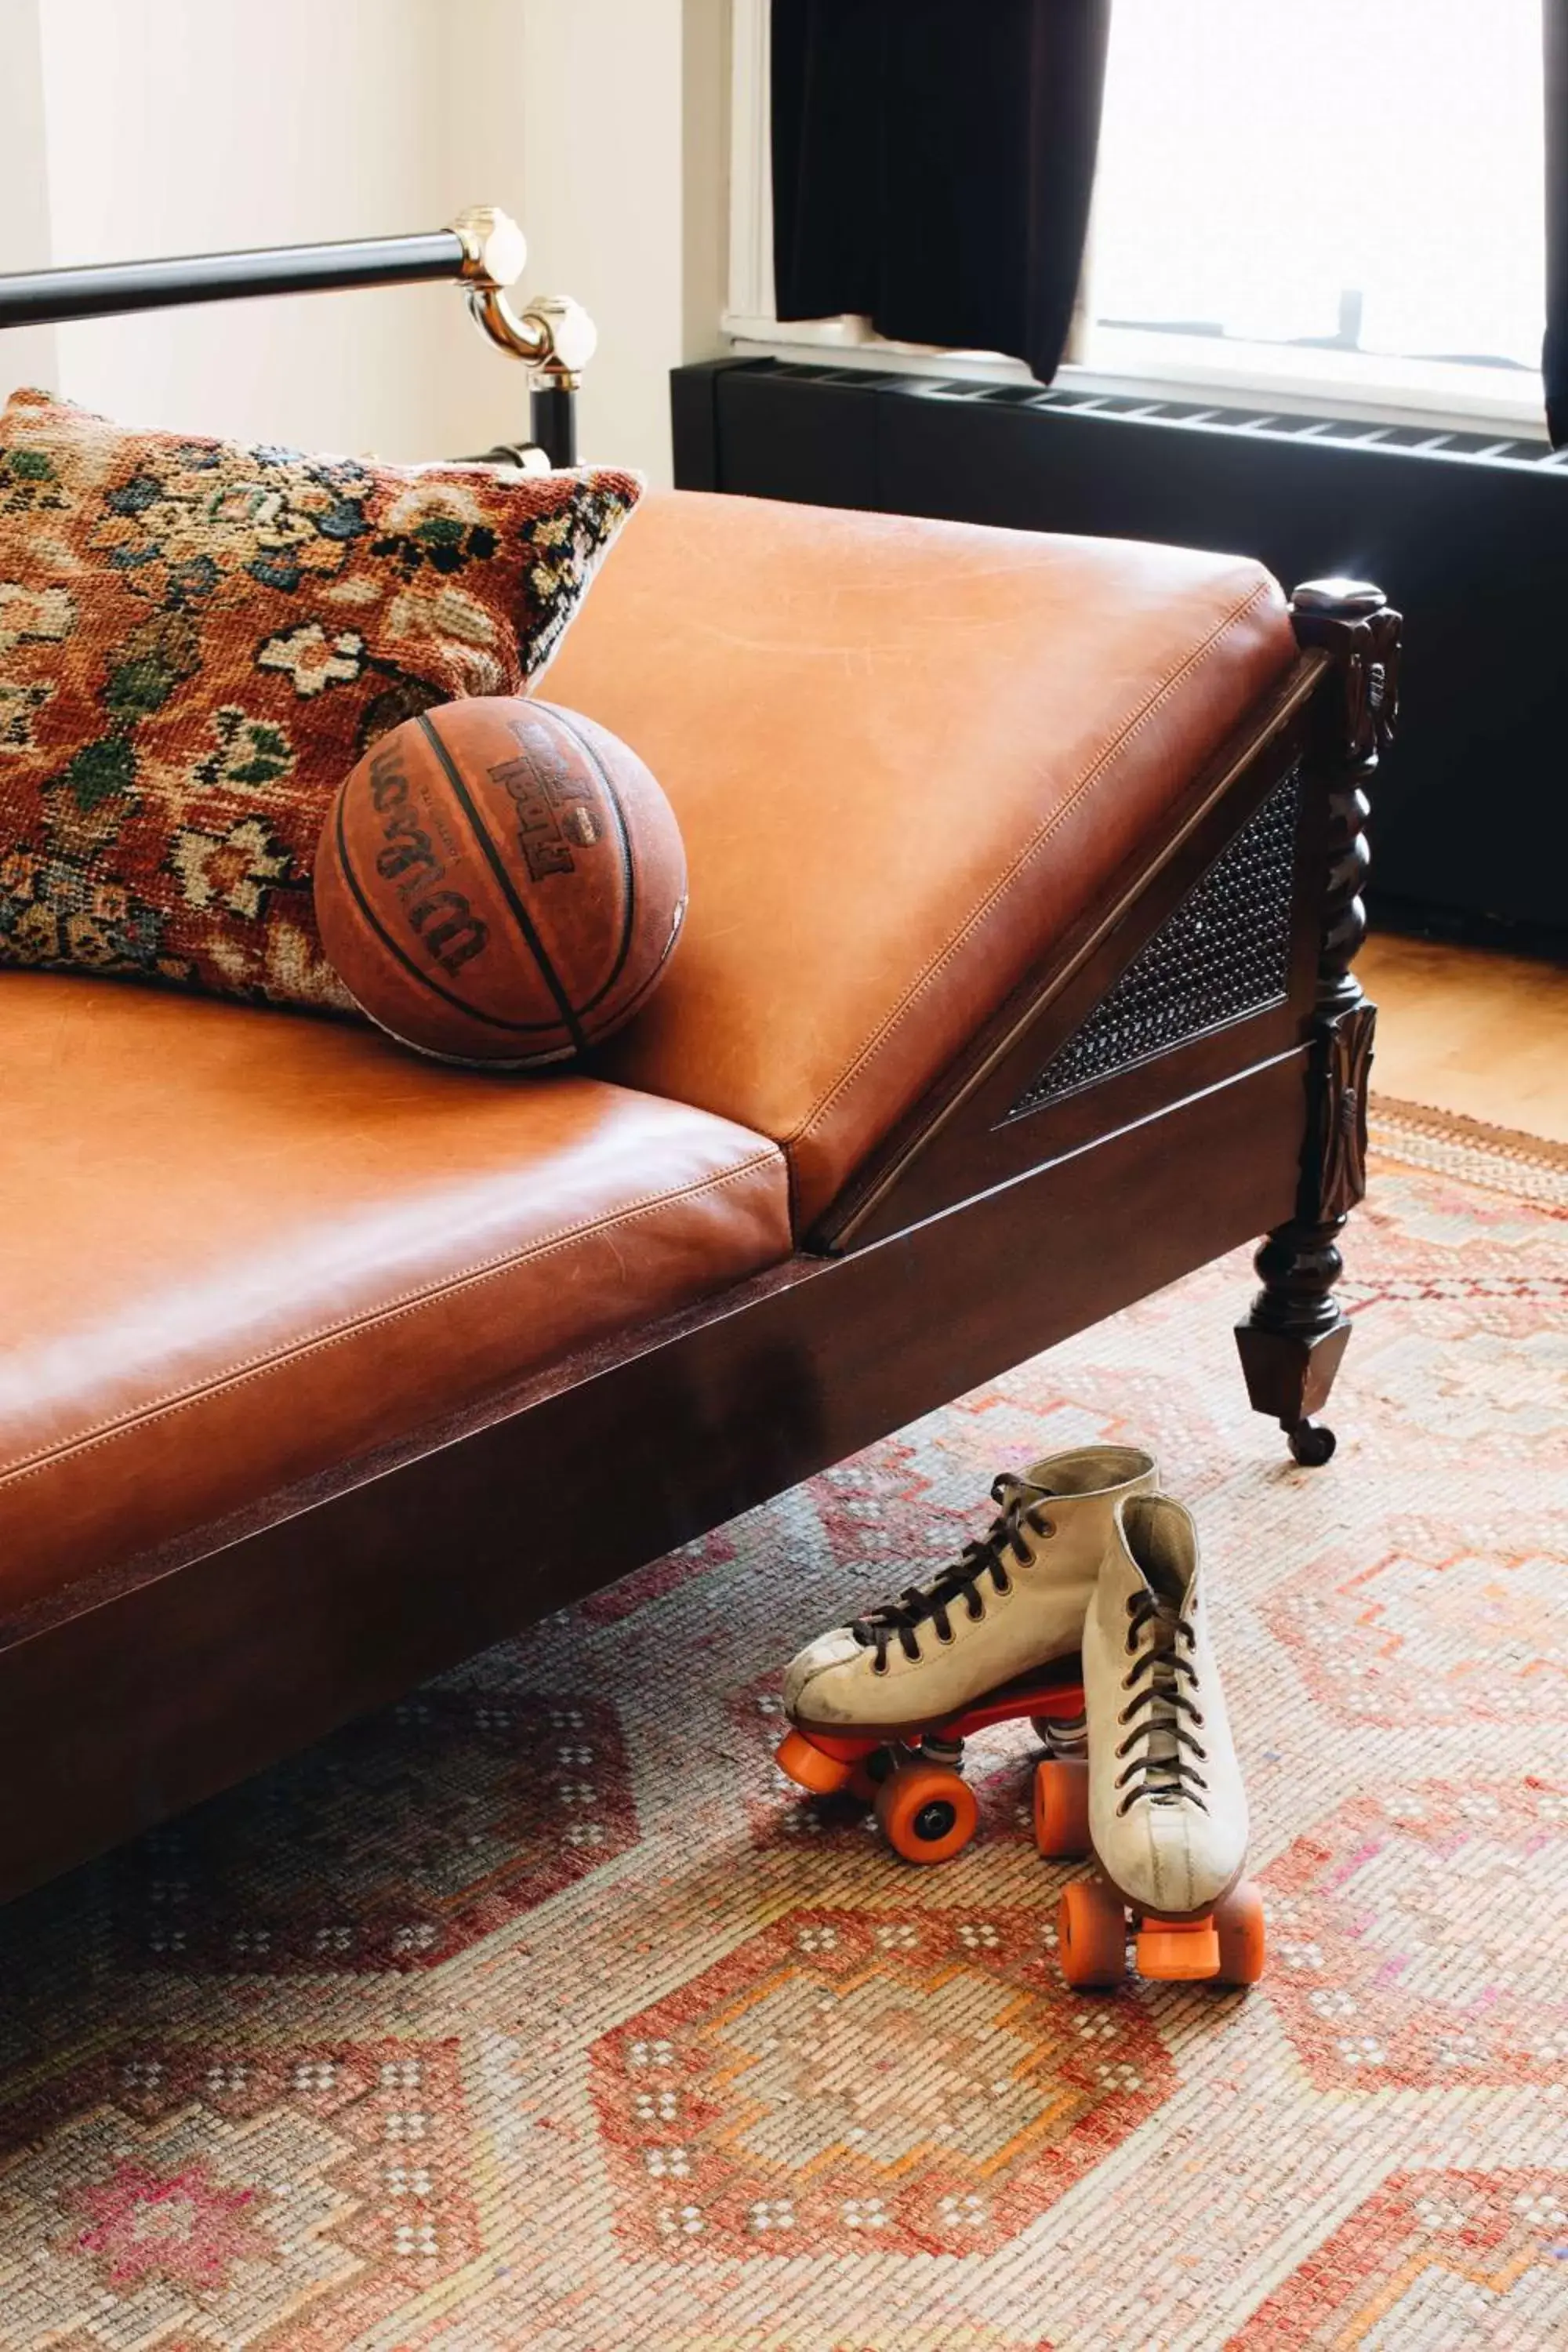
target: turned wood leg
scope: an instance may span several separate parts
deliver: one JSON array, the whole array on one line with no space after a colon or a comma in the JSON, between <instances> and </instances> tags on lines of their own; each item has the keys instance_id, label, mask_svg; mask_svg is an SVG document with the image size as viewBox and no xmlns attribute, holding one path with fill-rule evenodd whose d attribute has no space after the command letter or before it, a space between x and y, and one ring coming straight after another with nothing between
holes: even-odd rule
<instances>
[{"instance_id":1,"label":"turned wood leg","mask_svg":"<svg viewBox=\"0 0 1568 2352\"><path fill-rule=\"evenodd\" d=\"M1376 1013L1350 969L1366 925L1359 892L1367 867L1365 786L1392 735L1396 706L1400 619L1375 587L1331 580L1298 589L1292 608L1298 636L1329 655L1332 673L1318 698L1304 787L1326 796L1328 856L1323 925L1307 1079L1307 1110L1296 1213L1266 1239L1254 1261L1262 1286L1236 1334L1251 1404L1280 1423L1299 1464L1325 1464L1334 1450L1334 1433L1313 1419L1325 1404L1350 1336L1350 1324L1334 1294L1343 1266L1338 1239L1365 1188L1366 1104Z\"/></svg>"},{"instance_id":2,"label":"turned wood leg","mask_svg":"<svg viewBox=\"0 0 1568 2352\"><path fill-rule=\"evenodd\" d=\"M1334 1451L1334 1433L1313 1420L1325 1405L1352 1328L1334 1292L1344 1265L1338 1243L1350 1210L1364 1192L1366 1096L1376 1008L1364 1000L1319 1026L1309 1072L1309 1145L1298 1215L1268 1235L1254 1260L1262 1285L1246 1321L1237 1327L1237 1344L1252 1407L1279 1420L1297 1462L1314 1466L1326 1462Z\"/></svg>"}]
</instances>

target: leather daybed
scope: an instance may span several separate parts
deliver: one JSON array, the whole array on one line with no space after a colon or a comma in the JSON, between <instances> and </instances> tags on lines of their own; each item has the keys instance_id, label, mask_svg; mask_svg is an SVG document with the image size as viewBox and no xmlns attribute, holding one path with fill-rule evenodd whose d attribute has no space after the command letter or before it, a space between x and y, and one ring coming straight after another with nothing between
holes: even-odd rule
<instances>
[{"instance_id":1,"label":"leather daybed","mask_svg":"<svg viewBox=\"0 0 1568 2352\"><path fill-rule=\"evenodd\" d=\"M1344 1342L1333 1238L1362 1183L1359 1115L1372 1018L1347 971L1359 930L1360 794L1392 714L1395 621L1375 592L1333 583L1287 602L1256 563L1226 557L670 493L647 499L612 552L543 689L626 737L660 777L684 826L692 883L689 931L660 994L589 1074L509 1082L423 1065L364 1028L76 976L0 976L5 1114L0 1190L5 1340L0 1376L0 1893L15 1892L236 1780L537 1615L614 1578L1247 1238L1274 1229L1242 1347L1250 1391L1309 1460L1332 1444L1311 1422Z\"/></svg>"}]
</instances>

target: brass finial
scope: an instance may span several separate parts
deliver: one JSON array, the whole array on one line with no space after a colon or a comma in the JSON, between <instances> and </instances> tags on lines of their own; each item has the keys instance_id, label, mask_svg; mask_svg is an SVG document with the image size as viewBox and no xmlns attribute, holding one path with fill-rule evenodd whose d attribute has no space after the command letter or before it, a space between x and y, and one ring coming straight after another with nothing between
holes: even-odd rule
<instances>
[{"instance_id":1,"label":"brass finial","mask_svg":"<svg viewBox=\"0 0 1568 2352\"><path fill-rule=\"evenodd\" d=\"M463 247L464 263L461 275L464 282L476 287L501 288L514 283L526 264L527 246L522 231L510 215L491 205L468 206L448 225Z\"/></svg>"},{"instance_id":2,"label":"brass finial","mask_svg":"<svg viewBox=\"0 0 1568 2352\"><path fill-rule=\"evenodd\" d=\"M524 235L510 216L492 206L468 206L449 225L464 249L461 279L471 315L489 340L561 388L575 389L596 346L596 331L587 312L572 299L542 295L532 298L521 315L513 310L501 289L520 276L527 256Z\"/></svg>"}]
</instances>

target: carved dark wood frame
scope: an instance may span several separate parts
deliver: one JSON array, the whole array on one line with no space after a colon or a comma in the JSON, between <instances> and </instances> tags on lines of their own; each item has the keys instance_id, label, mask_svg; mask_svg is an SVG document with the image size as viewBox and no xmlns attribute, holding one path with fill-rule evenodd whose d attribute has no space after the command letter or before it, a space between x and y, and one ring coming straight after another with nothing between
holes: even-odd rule
<instances>
[{"instance_id":1,"label":"carved dark wood frame","mask_svg":"<svg viewBox=\"0 0 1568 2352\"><path fill-rule=\"evenodd\" d=\"M1263 1286L1236 1333L1251 1403L1279 1421L1299 1463L1321 1465L1334 1451L1334 1434L1312 1420L1324 1405L1350 1336L1350 1324L1332 1291L1343 1266L1337 1238L1365 1190L1367 1100L1377 1012L1350 969L1366 929L1360 891L1370 860L1363 827L1369 814L1368 790L1397 721L1401 619L1374 586L1331 580L1298 589L1292 608L1299 641L1328 657L1332 687L1314 700L1308 763L1321 806L1326 864L1316 990L1310 1028L1307 1118L1296 1208L1291 1220L1271 1232L1255 1261Z\"/></svg>"},{"instance_id":2,"label":"carved dark wood frame","mask_svg":"<svg viewBox=\"0 0 1568 2352\"><path fill-rule=\"evenodd\" d=\"M1084 921L963 1055L803 1248L783 1265L676 1318L574 1358L410 1439L134 1561L0 1629L0 1780L15 1798L0 1818L0 1896L22 1889L256 1770L542 1614L637 1567L1258 1234L1262 1289L1238 1335L1251 1401L1287 1427L1300 1459L1324 1458L1333 1441L1313 1425L1349 1331L1333 1295L1340 1230L1364 1181L1364 1100L1373 1014L1348 970L1359 937L1364 789L1394 722L1398 624L1375 590L1333 582L1298 593L1302 659ZM1290 982L1284 1003L1190 1040L1022 1118L1005 1118L1031 1076L1096 1004L1298 757L1303 771Z\"/></svg>"}]
</instances>

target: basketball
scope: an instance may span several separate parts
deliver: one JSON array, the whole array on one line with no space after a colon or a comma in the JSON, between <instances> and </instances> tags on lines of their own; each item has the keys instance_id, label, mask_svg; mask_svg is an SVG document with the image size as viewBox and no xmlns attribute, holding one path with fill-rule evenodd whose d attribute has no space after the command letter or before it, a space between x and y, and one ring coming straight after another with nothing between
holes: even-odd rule
<instances>
[{"instance_id":1,"label":"basketball","mask_svg":"<svg viewBox=\"0 0 1568 2352\"><path fill-rule=\"evenodd\" d=\"M684 918L687 885L683 845L673 810L649 771L628 746L583 715L531 699L479 698L445 704L403 722L371 747L341 784L321 835L313 883L321 944L352 997L371 1020L405 1045L445 1060L516 1070L564 1062L608 1035L639 1009L661 977Z\"/></svg>"}]
</instances>

